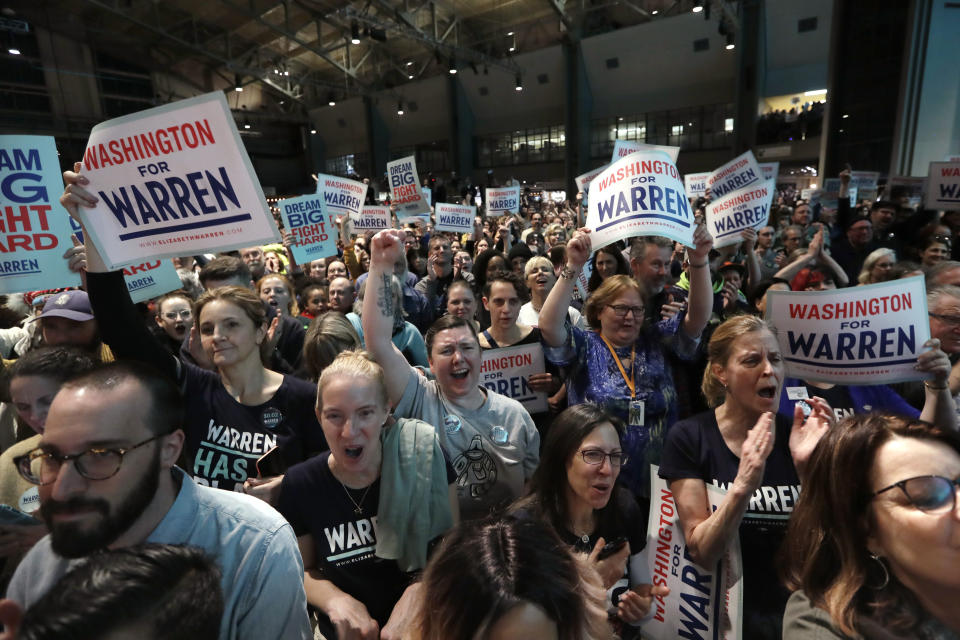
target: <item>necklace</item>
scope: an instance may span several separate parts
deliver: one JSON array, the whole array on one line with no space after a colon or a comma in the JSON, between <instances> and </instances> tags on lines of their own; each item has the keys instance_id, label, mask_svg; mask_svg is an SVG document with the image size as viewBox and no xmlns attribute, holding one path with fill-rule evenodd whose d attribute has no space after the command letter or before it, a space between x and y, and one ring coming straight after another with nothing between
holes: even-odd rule
<instances>
[{"instance_id":1,"label":"necklace","mask_svg":"<svg viewBox=\"0 0 960 640\"><path fill-rule=\"evenodd\" d=\"M340 483L349 499L354 506L355 507L354 512L357 515L363 515L363 508L362 506L369 491L373 484L367 486L367 487L360 499L359 503L355 500L346 486L342 482Z\"/></svg>"}]
</instances>

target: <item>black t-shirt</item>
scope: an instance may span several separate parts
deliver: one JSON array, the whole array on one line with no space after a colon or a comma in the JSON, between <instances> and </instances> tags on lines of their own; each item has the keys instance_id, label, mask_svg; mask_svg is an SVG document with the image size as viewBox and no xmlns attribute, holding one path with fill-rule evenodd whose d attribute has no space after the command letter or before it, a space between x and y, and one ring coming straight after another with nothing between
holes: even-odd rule
<instances>
[{"instance_id":1,"label":"black t-shirt","mask_svg":"<svg viewBox=\"0 0 960 640\"><path fill-rule=\"evenodd\" d=\"M789 437L792 421L781 415L777 415L774 447L766 462L762 483L750 501L739 528L740 545L744 570L744 610L782 615L789 594L777 579L775 561L794 505L799 497L800 483L789 449ZM729 448L722 437L713 410L679 422L668 431L659 469L659 476L668 480L697 478L727 489L737 475L740 460Z\"/></svg>"},{"instance_id":2,"label":"black t-shirt","mask_svg":"<svg viewBox=\"0 0 960 640\"><path fill-rule=\"evenodd\" d=\"M183 362L185 414L186 452L189 471L197 483L223 489L240 490L247 477L257 477L256 460L277 445L287 466L294 465L312 455L328 448L314 411L315 385L291 376L286 376L274 396L261 405L251 406L238 403L225 389L219 375Z\"/></svg>"},{"instance_id":3,"label":"black t-shirt","mask_svg":"<svg viewBox=\"0 0 960 640\"><path fill-rule=\"evenodd\" d=\"M315 543L316 568L338 588L364 604L368 612L382 627L388 620L394 606L411 580L411 575L401 571L395 560L385 560L375 556L377 517L379 504L380 478L363 490L346 489L329 470L329 451L290 468L283 479L277 509L288 520L297 536L311 534ZM448 462L447 467L448 484L455 482L456 477ZM356 514L357 505L363 508L363 514Z\"/></svg>"}]
</instances>

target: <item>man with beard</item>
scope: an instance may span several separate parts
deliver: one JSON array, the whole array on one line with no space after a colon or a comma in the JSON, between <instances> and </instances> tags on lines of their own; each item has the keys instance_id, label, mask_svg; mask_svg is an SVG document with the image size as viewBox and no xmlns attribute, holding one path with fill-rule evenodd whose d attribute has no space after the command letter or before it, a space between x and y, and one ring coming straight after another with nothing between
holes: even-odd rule
<instances>
[{"instance_id":1,"label":"man with beard","mask_svg":"<svg viewBox=\"0 0 960 640\"><path fill-rule=\"evenodd\" d=\"M252 496L202 487L174 465L183 447L182 400L174 383L146 366L129 363L113 363L65 382L51 404L40 447L14 461L23 477L39 486L42 516L50 532L24 557L11 582L6 596L25 609L42 597L79 559L99 551L147 543L185 544L202 548L217 561L223 574L224 612L220 627L219 639L311 638L302 580L303 568L293 531L277 512Z\"/></svg>"},{"instance_id":2,"label":"man with beard","mask_svg":"<svg viewBox=\"0 0 960 640\"><path fill-rule=\"evenodd\" d=\"M251 274L254 281L257 281L265 275L267 270L265 260L265 254L260 246L240 249L240 257L247 266Z\"/></svg>"}]
</instances>

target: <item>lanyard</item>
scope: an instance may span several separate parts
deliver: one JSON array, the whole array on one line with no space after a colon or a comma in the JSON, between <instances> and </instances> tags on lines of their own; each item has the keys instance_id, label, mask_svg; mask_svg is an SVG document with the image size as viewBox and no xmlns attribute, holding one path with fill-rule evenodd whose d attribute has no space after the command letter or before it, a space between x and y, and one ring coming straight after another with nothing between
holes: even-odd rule
<instances>
[{"instance_id":1,"label":"lanyard","mask_svg":"<svg viewBox=\"0 0 960 640\"><path fill-rule=\"evenodd\" d=\"M631 346L631 368L629 378L626 372L619 357L611 344L605 337L601 335L601 339L604 341L617 365L626 384L631 393L631 399L634 399L636 394L635 389L634 375L635 355L635 344Z\"/></svg>"}]
</instances>

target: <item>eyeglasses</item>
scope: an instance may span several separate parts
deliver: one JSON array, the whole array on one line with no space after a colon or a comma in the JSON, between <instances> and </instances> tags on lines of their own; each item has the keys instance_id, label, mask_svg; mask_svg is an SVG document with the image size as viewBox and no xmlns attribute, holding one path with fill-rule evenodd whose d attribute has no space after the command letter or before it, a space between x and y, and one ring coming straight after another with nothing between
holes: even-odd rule
<instances>
[{"instance_id":1,"label":"eyeglasses","mask_svg":"<svg viewBox=\"0 0 960 640\"><path fill-rule=\"evenodd\" d=\"M615 316L619 318L625 318L628 312L632 313L635 319L643 319L645 311L645 306L614 305L606 305L613 310Z\"/></svg>"},{"instance_id":2,"label":"eyeglasses","mask_svg":"<svg viewBox=\"0 0 960 640\"><path fill-rule=\"evenodd\" d=\"M874 493L872 498L895 488L899 488L909 500L911 504L921 511L935 515L950 512L956 508L956 491L960 484L960 478L952 480L943 476L928 475L906 479L893 484Z\"/></svg>"},{"instance_id":3,"label":"eyeglasses","mask_svg":"<svg viewBox=\"0 0 960 640\"><path fill-rule=\"evenodd\" d=\"M620 467L627 463L627 456L621 452L615 452L607 453L601 450L595 449L586 449L579 452L585 463L597 466L602 465L605 459L609 458L612 467Z\"/></svg>"},{"instance_id":4,"label":"eyeglasses","mask_svg":"<svg viewBox=\"0 0 960 640\"><path fill-rule=\"evenodd\" d=\"M960 316L956 316L939 314L928 312L928 315L931 317L936 318L947 324L955 327L960 326Z\"/></svg>"},{"instance_id":5,"label":"eyeglasses","mask_svg":"<svg viewBox=\"0 0 960 640\"><path fill-rule=\"evenodd\" d=\"M170 434L164 433L150 438L127 448L108 449L100 448L92 448L78 454L58 455L38 448L15 458L14 462L20 475L30 483L43 486L53 483L56 479L63 464L72 460L76 470L81 476L89 480L105 480L115 475L120 469L124 455L150 442Z\"/></svg>"},{"instance_id":6,"label":"eyeglasses","mask_svg":"<svg viewBox=\"0 0 960 640\"><path fill-rule=\"evenodd\" d=\"M192 311L188 309L177 312L164 312L163 317L169 320L185 319L190 319L192 316Z\"/></svg>"}]
</instances>

